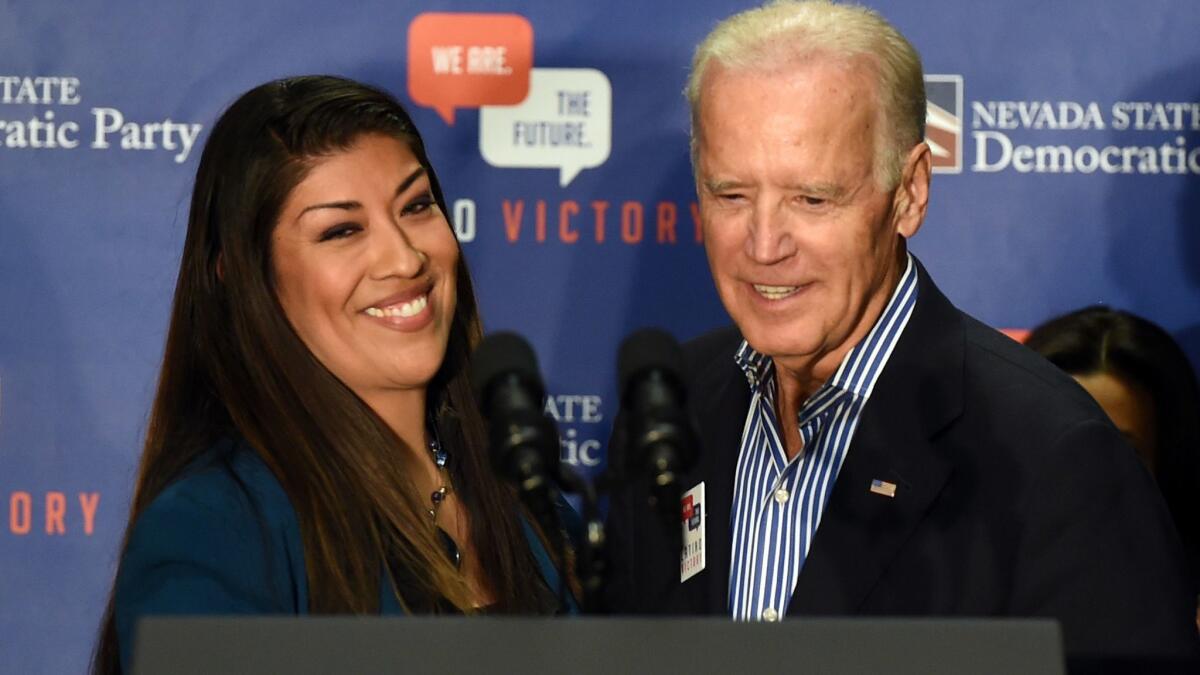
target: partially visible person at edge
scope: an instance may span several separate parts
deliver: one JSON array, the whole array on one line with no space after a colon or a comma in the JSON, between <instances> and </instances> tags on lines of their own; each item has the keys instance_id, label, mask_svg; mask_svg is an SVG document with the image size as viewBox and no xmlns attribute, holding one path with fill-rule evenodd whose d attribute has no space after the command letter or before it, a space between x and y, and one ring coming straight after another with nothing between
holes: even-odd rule
<instances>
[{"instance_id":1,"label":"partially visible person at edge","mask_svg":"<svg viewBox=\"0 0 1200 675\"><path fill-rule=\"evenodd\" d=\"M634 486L613 497L609 520L612 566L609 605L619 611L649 613L716 613L751 622L817 615L1052 617L1061 623L1066 652L1073 660L1183 661L1199 647L1181 547L1153 481L1101 410L1074 381L1037 355L953 307L906 245L926 217L931 182L931 152L924 139L926 102L920 58L907 40L878 13L861 7L817 1L778 1L720 22L696 50L687 90L692 116L693 157L704 245L718 294L736 326L700 337L684 347L690 409L699 426L699 462L678 478L686 496L703 501L705 566L682 567L678 537L645 511L647 486Z\"/></svg>"},{"instance_id":2,"label":"partially visible person at edge","mask_svg":"<svg viewBox=\"0 0 1200 675\"><path fill-rule=\"evenodd\" d=\"M347 614L458 613L549 614L575 610L569 593L561 593L559 532L542 532L525 513L511 488L492 476L487 459L485 426L467 380L468 356L482 333L471 280L447 217L443 194L418 132L400 103L380 90L341 78L313 76L271 81L240 96L212 128L198 170L163 362L118 571L92 667L101 674L130 668L137 619L154 614Z\"/></svg>"},{"instance_id":3,"label":"partially visible person at edge","mask_svg":"<svg viewBox=\"0 0 1200 675\"><path fill-rule=\"evenodd\" d=\"M1200 391L1192 364L1172 336L1156 324L1131 313L1095 305L1051 319L1034 329L1026 339L1026 344L1076 379L1096 400L1134 448L1153 475L1165 499L1188 556L1193 584L1192 597L1200 592ZM1200 627L1200 602L1196 621Z\"/></svg>"}]
</instances>

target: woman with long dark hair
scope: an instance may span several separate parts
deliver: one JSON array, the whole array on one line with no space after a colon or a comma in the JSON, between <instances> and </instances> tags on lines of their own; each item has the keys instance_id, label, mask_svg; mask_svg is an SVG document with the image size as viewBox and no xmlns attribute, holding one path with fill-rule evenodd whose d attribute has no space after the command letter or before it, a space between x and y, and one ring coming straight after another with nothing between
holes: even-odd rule
<instances>
[{"instance_id":1,"label":"woman with long dark hair","mask_svg":"<svg viewBox=\"0 0 1200 675\"><path fill-rule=\"evenodd\" d=\"M1093 306L1055 317L1033 330L1025 343L1072 376L1093 395L1124 434L1155 477L1184 544L1195 584L1200 588L1200 389L1191 363L1174 339L1161 327L1137 315L1103 306Z\"/></svg>"},{"instance_id":2,"label":"woman with long dark hair","mask_svg":"<svg viewBox=\"0 0 1200 675\"><path fill-rule=\"evenodd\" d=\"M449 222L441 188L411 119L392 96L370 87L335 77L302 77L269 82L242 95L213 126L198 169L159 383L148 428L119 569L93 665L98 673L129 668L136 619L149 614L478 612L549 613L560 611L556 559L510 489L493 477L487 464L485 427L467 380L467 358L482 333L471 281Z\"/></svg>"}]
</instances>

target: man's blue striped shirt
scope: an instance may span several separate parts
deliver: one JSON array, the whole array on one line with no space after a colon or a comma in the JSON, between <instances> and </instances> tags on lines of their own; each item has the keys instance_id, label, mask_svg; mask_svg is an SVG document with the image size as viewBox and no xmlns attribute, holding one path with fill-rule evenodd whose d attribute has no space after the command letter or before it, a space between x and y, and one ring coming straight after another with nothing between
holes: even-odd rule
<instances>
[{"instance_id":1,"label":"man's blue striped shirt","mask_svg":"<svg viewBox=\"0 0 1200 675\"><path fill-rule=\"evenodd\" d=\"M737 620L777 620L783 617L865 405L913 311L917 295L917 269L910 254L905 271L883 312L867 336L847 353L833 377L804 403L797 416L804 450L788 462L776 415L776 374L772 359L756 351L743 341L735 358L746 374L753 395L744 427L735 478L731 518L732 552L728 595L730 614Z\"/></svg>"}]
</instances>

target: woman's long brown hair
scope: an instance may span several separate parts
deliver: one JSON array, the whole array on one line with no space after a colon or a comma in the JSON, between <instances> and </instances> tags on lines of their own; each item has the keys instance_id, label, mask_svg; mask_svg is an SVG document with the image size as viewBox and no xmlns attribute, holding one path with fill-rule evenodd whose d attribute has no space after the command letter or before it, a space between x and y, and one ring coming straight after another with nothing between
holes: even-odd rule
<instances>
[{"instance_id":1,"label":"woman's long brown hair","mask_svg":"<svg viewBox=\"0 0 1200 675\"><path fill-rule=\"evenodd\" d=\"M130 527L160 492L222 437L242 436L278 479L294 507L302 534L311 613L377 613L384 570L403 580L401 604L414 611L434 611L446 603L463 612L472 611L468 586L446 557L406 469L411 455L379 417L312 355L289 324L274 293L270 238L284 201L315 160L349 147L362 134L384 134L403 140L426 169L437 204L447 213L442 191L412 120L394 98L379 90L341 78L318 76L279 80L255 88L238 99L213 127L199 163L160 377L150 419L129 520ZM457 303L445 359L428 389L428 405L453 458L455 487L473 522L472 542L496 599L496 612L536 612L541 583L518 515L522 511L512 491L493 477L486 457L486 431L467 379L467 359L482 332L470 277L461 258L457 270ZM93 664L94 673L120 672L113 602L110 598Z\"/></svg>"}]
</instances>

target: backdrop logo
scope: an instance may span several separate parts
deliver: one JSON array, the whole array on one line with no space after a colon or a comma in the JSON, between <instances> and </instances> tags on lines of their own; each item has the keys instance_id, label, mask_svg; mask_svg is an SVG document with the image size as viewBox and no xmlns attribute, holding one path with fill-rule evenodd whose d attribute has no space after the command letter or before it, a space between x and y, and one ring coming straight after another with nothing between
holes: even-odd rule
<instances>
[{"instance_id":1,"label":"backdrop logo","mask_svg":"<svg viewBox=\"0 0 1200 675\"><path fill-rule=\"evenodd\" d=\"M1021 100L979 100L971 102L971 121L974 156L971 171L985 173L1012 171L1023 173L1091 173L1157 175L1200 174L1200 148L1189 145L1200 131L1200 102L1186 101Z\"/></svg>"},{"instance_id":2,"label":"backdrop logo","mask_svg":"<svg viewBox=\"0 0 1200 675\"><path fill-rule=\"evenodd\" d=\"M69 115L83 101L82 84L77 77L0 75L0 101L6 108L0 110L0 149L73 150L84 144L93 149L102 150L118 147L122 150L169 152L176 164L186 161L203 127L198 123L177 122L169 118L150 121L139 121L117 108L105 106L90 107L90 122L83 122ZM17 112L5 114L8 106L39 106L27 113Z\"/></svg>"},{"instance_id":3,"label":"backdrop logo","mask_svg":"<svg viewBox=\"0 0 1200 675\"><path fill-rule=\"evenodd\" d=\"M483 159L498 168L557 168L560 187L565 187L584 169L602 166L611 155L612 87L605 73L591 68L533 68L534 30L526 17L513 14L459 13L422 13L409 26L408 60L409 94L417 104L434 108L447 124L454 125L456 108L480 108L479 147Z\"/></svg>"},{"instance_id":4,"label":"backdrop logo","mask_svg":"<svg viewBox=\"0 0 1200 675\"><path fill-rule=\"evenodd\" d=\"M591 468L600 466L603 460L601 453L603 445L600 439L607 431L598 424L603 421L602 406L602 397L594 394L558 394L546 396L544 412L555 420L560 431L560 459L563 463Z\"/></svg>"},{"instance_id":5,"label":"backdrop logo","mask_svg":"<svg viewBox=\"0 0 1200 675\"><path fill-rule=\"evenodd\" d=\"M434 108L449 126L455 123L455 108L518 104L525 99L529 92L533 45L533 29L525 17L509 14L426 13L420 15L410 24L408 44L408 80L410 97L418 104Z\"/></svg>"},{"instance_id":6,"label":"backdrop logo","mask_svg":"<svg viewBox=\"0 0 1200 675\"><path fill-rule=\"evenodd\" d=\"M926 74L924 79L927 99L926 140L932 154L932 168L934 173L960 173L962 169L963 97L963 78L959 75Z\"/></svg>"},{"instance_id":7,"label":"backdrop logo","mask_svg":"<svg viewBox=\"0 0 1200 675\"><path fill-rule=\"evenodd\" d=\"M582 169L601 166L609 157L611 149L612 96L611 83L605 74L596 69L538 69L532 70L529 96L519 106L483 106L480 117L480 152L489 164L500 167L557 168L560 172L559 186L566 187Z\"/></svg>"},{"instance_id":8,"label":"backdrop logo","mask_svg":"<svg viewBox=\"0 0 1200 675\"><path fill-rule=\"evenodd\" d=\"M691 241L696 244L702 243L701 219L697 203L679 204L669 201L651 203L629 200L617 203L604 199L585 201L566 199L555 204L541 198L528 205L524 199L503 199L500 205L506 240L513 245L525 238L540 244L551 241L572 245L582 241L590 241L600 245L610 241L628 245L638 245L644 242L673 245L681 241Z\"/></svg>"},{"instance_id":9,"label":"backdrop logo","mask_svg":"<svg viewBox=\"0 0 1200 675\"><path fill-rule=\"evenodd\" d=\"M7 523L10 534L20 536L43 533L48 536L61 536L77 533L92 537L95 527L95 519L101 495L97 492L79 492L72 495L62 491L49 491L39 494L26 491L15 491L7 495L8 518Z\"/></svg>"}]
</instances>

